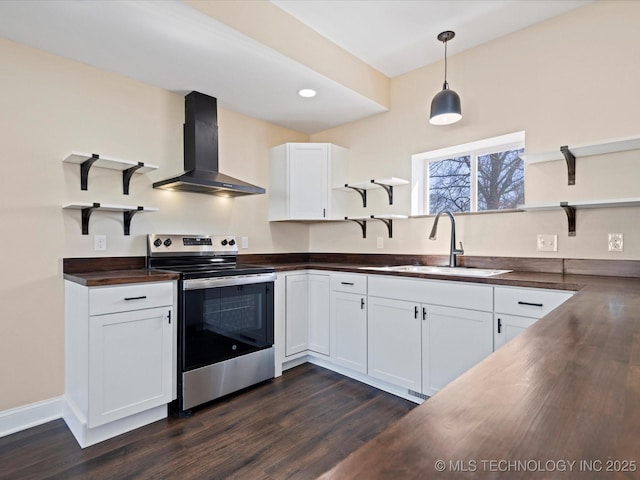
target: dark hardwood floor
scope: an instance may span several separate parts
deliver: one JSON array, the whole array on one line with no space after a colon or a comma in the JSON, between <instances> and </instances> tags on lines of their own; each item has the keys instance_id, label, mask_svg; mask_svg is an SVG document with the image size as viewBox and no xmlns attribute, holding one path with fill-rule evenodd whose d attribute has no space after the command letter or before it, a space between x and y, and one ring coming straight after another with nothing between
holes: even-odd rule
<instances>
[{"instance_id":1,"label":"dark hardwood floor","mask_svg":"<svg viewBox=\"0 0 640 480\"><path fill-rule=\"evenodd\" d=\"M281 377L228 397L196 410L191 418L183 419L171 417L82 450L61 419L0 439L0 478L13 480L54 478L67 479L250 479L312 479L323 473L412 409L414 404L317 366L305 364L288 371Z\"/></svg>"}]
</instances>

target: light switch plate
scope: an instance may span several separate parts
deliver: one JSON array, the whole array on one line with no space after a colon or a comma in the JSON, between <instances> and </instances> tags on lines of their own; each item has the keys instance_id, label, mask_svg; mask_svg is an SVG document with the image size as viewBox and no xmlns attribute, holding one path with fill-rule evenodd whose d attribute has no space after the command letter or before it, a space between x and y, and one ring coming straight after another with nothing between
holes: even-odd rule
<instances>
[{"instance_id":1,"label":"light switch plate","mask_svg":"<svg viewBox=\"0 0 640 480\"><path fill-rule=\"evenodd\" d=\"M553 234L537 234L537 251L557 251L557 235Z\"/></svg>"},{"instance_id":2,"label":"light switch plate","mask_svg":"<svg viewBox=\"0 0 640 480\"><path fill-rule=\"evenodd\" d=\"M382 249L383 247L383 237L377 237L377 247L378 249Z\"/></svg>"},{"instance_id":3,"label":"light switch plate","mask_svg":"<svg viewBox=\"0 0 640 480\"><path fill-rule=\"evenodd\" d=\"M249 245L249 241L248 237L244 236L242 237L241 238L241 248L243 249L247 249Z\"/></svg>"}]
</instances>

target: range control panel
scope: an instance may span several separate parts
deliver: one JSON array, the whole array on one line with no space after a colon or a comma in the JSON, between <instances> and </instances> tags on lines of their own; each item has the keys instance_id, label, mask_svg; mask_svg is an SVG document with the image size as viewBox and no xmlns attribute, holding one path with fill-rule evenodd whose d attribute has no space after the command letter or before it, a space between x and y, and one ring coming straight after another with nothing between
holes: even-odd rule
<instances>
[{"instance_id":1,"label":"range control panel","mask_svg":"<svg viewBox=\"0 0 640 480\"><path fill-rule=\"evenodd\" d=\"M238 250L235 236L231 235L186 235L164 234L149 234L147 247L150 256L157 254L190 254L237 254Z\"/></svg>"}]
</instances>

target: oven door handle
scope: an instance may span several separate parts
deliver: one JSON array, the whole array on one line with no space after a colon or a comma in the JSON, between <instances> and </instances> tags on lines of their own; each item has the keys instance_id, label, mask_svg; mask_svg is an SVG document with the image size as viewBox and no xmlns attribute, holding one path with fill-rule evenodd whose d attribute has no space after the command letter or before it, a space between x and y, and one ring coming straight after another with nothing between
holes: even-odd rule
<instances>
[{"instance_id":1,"label":"oven door handle","mask_svg":"<svg viewBox=\"0 0 640 480\"><path fill-rule=\"evenodd\" d=\"M183 280L183 290L193 290L230 286L265 283L276 281L276 273L272 272L270 273L254 274L233 276L215 277L198 279Z\"/></svg>"}]
</instances>

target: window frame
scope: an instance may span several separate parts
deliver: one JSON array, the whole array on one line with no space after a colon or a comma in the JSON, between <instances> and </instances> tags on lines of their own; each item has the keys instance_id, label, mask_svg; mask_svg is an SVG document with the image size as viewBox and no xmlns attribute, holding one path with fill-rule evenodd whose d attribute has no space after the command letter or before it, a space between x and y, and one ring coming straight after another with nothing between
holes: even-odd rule
<instances>
[{"instance_id":1,"label":"window frame","mask_svg":"<svg viewBox=\"0 0 640 480\"><path fill-rule=\"evenodd\" d=\"M429 213L428 196L426 192L428 183L428 170L427 165L432 162L466 156L471 156L470 169L470 211L461 213L476 213L499 212L503 210L477 210L478 199L477 194L477 157L494 153L517 149L525 149L525 131L520 131L458 145L420 153L412 155L412 171L411 182L412 186L411 197L411 216L434 215Z\"/></svg>"}]
</instances>

